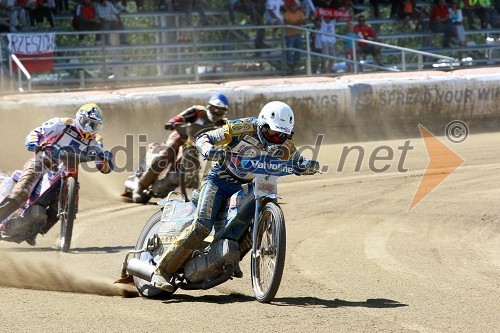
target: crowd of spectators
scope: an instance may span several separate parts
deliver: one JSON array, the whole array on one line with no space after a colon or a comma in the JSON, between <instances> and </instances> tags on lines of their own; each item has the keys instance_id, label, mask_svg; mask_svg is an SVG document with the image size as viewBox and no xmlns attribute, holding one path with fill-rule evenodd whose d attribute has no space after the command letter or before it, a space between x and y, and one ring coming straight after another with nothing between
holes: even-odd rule
<instances>
[{"instance_id":1,"label":"crowd of spectators","mask_svg":"<svg viewBox=\"0 0 500 333\"><path fill-rule=\"evenodd\" d=\"M283 24L313 27L317 32L311 38L312 51L330 56L317 64L316 70L329 73L335 64L332 58L343 52L343 57L351 59L356 48L358 58L371 57L377 65L382 66L379 47L361 40L379 41L380 23L383 19L381 8L382 3L389 6L387 18L400 20L400 32L406 32L410 29L419 32L433 32L442 42L443 47L466 46L465 29L479 29L500 28L498 12L500 8L500 0L318 0L222 0L231 24L245 23L262 26L267 24L274 40L280 30L277 26ZM72 25L76 31L96 31L95 44L110 43L108 34L102 41L100 30L125 30L121 15L128 6L127 0L0 0L0 31L16 32L36 29L38 24L46 22L51 30L55 28L54 15L64 14L72 16ZM181 25L193 25L193 11L199 14L199 25L204 26L209 24L204 8L210 0L147 0L135 0L134 11L176 11L185 13ZM285 39L288 47L299 48L303 44L301 30L289 28L285 32ZM260 28L256 30L254 43L256 49L266 49L271 47L265 42L266 29ZM286 57L291 71L295 71L300 61L300 52L289 52ZM121 46L127 44L127 33L118 33ZM351 38L339 42L332 34L338 33ZM378 19L377 24L369 25L366 21L367 16L372 19ZM78 35L79 44L84 45L85 35Z\"/></svg>"}]
</instances>

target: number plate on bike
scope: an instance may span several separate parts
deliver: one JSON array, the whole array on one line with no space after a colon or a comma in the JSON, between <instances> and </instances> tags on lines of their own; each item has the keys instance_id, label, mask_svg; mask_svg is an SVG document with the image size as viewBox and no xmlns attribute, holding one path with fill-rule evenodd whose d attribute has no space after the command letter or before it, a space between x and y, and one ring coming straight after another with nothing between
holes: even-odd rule
<instances>
[{"instance_id":1,"label":"number plate on bike","mask_svg":"<svg viewBox=\"0 0 500 333\"><path fill-rule=\"evenodd\" d=\"M257 198L262 197L273 194L277 194L277 181L278 177L276 176L268 176L256 175L254 182L255 182L255 195Z\"/></svg>"}]
</instances>

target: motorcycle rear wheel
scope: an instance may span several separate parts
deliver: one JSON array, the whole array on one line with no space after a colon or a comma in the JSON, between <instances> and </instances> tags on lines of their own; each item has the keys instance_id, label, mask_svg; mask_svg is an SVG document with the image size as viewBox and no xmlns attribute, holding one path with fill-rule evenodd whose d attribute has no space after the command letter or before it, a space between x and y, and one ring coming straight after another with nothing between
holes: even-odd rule
<instances>
[{"instance_id":1,"label":"motorcycle rear wheel","mask_svg":"<svg viewBox=\"0 0 500 333\"><path fill-rule=\"evenodd\" d=\"M286 253L286 233L284 215L279 205L273 202L269 202L264 207L259 216L259 228L257 232L256 251L251 257L251 266L252 286L255 297L259 302L268 303L273 300L279 288L283 273Z\"/></svg>"},{"instance_id":2,"label":"motorcycle rear wheel","mask_svg":"<svg viewBox=\"0 0 500 333\"><path fill-rule=\"evenodd\" d=\"M73 177L68 177L66 181L66 186L61 190L59 204L60 234L59 245L59 249L63 252L69 252L72 238L72 234L74 222L76 215L77 206L76 201L78 197L78 185L76 179Z\"/></svg>"},{"instance_id":3,"label":"motorcycle rear wheel","mask_svg":"<svg viewBox=\"0 0 500 333\"><path fill-rule=\"evenodd\" d=\"M135 247L135 250L139 250L143 248L147 244L148 240L158 233L162 214L164 212L161 210L152 215L151 217L142 229ZM169 292L153 287L150 282L134 276L133 279L135 285L139 292L143 297L156 299L157 298L167 298L171 296L174 292ZM144 253L134 255L136 259L150 263L155 258L148 252L142 252ZM159 255L156 253L152 253L156 256Z\"/></svg>"}]
</instances>

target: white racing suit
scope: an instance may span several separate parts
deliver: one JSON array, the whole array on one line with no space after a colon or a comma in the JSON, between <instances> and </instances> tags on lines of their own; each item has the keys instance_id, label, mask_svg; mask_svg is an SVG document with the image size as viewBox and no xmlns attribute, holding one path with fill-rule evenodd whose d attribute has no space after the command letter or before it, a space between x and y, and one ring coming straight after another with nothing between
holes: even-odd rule
<instances>
[{"instance_id":1,"label":"white racing suit","mask_svg":"<svg viewBox=\"0 0 500 333\"><path fill-rule=\"evenodd\" d=\"M236 167L237 159L225 159L224 161L220 161L211 169L201 190L193 223L181 233L176 242L172 244L162 256L157 264L155 274L169 276L176 272L185 262L202 241L208 236L212 228L216 223L216 234L226 221L228 199L242 188L242 184L252 182L254 174L242 171ZM224 146L225 150L245 156L256 156L262 154L270 154L284 160L296 160L303 165L312 162L317 169L317 162L306 160L298 153L292 140L288 140L281 145L275 145L266 147L259 141L257 118L245 118L227 122L222 128L210 131L199 136L196 141L196 145L202 156L207 158L210 151L217 147Z\"/></svg>"},{"instance_id":2,"label":"white racing suit","mask_svg":"<svg viewBox=\"0 0 500 333\"><path fill-rule=\"evenodd\" d=\"M23 204L27 201L36 185L44 174L54 166L52 156L44 152L43 154L37 153L25 163L20 178L11 192L0 204L0 229L5 230L9 228L8 221L3 221ZM25 139L25 144L28 150L34 150L36 147L44 144L49 145L56 142L64 131L71 130L76 134L77 139L90 147L94 147L98 151L104 151L101 137L94 134L87 133L83 137L78 131L75 124L76 120L69 118L52 118L40 126L32 130ZM111 161L105 158L99 158L95 160L98 171L106 174L112 171L113 165Z\"/></svg>"}]
</instances>

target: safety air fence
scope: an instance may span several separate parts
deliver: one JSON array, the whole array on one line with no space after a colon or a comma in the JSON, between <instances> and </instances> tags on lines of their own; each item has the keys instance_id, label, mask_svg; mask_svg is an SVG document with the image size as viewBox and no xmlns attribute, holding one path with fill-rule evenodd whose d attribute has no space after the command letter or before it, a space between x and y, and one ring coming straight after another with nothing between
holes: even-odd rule
<instances>
[{"instance_id":1,"label":"safety air fence","mask_svg":"<svg viewBox=\"0 0 500 333\"><path fill-rule=\"evenodd\" d=\"M265 103L272 100L279 100L287 103L295 110L297 141L314 141L317 134L324 134L325 141L380 139L399 137L406 135L418 135L418 124L442 134L445 125L452 120L461 120L482 131L500 125L500 66L481 69L460 70L448 72L435 71L408 73L387 73L356 75L346 75L337 78L325 77L279 78L274 79L231 81L223 83L185 84L186 85L59 93L5 95L0 98L0 117L2 125L18 129L9 140L13 142L23 142L27 131L51 117L58 116L72 117L79 106L88 102L97 102L105 112L104 138L107 134L130 134L134 140L152 141L165 139L166 135L162 125L168 119L193 104L205 104L211 94L223 92L230 100L229 119L256 115ZM140 134L148 134L147 138L141 138Z\"/></svg>"}]
</instances>

